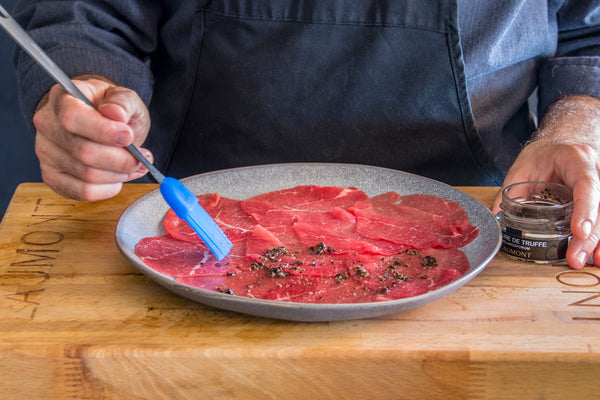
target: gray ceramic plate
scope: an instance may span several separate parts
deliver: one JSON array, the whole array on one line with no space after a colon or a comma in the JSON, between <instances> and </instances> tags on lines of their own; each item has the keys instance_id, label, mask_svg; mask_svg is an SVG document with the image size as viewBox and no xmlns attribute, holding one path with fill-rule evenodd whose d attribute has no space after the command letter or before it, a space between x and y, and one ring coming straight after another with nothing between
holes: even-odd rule
<instances>
[{"instance_id":1,"label":"gray ceramic plate","mask_svg":"<svg viewBox=\"0 0 600 400\"><path fill-rule=\"evenodd\" d=\"M372 317L401 312L431 302L456 290L477 275L492 259L500 247L501 237L499 225L490 211L478 200L448 185L418 176L384 168L345 164L307 164L302 163L258 166L218 171L194 176L181 180L196 194L219 192L223 196L235 199L243 199L267 192L307 184L326 186L357 187L370 196L394 190L402 195L416 193L436 195L459 203L468 213L471 223L481 229L478 237L463 249L469 260L471 268L464 276L445 287L414 297L384 302L349 304L320 304L292 303L254 299L209 291L192 287L176 282L172 278L159 273L145 265L135 254L134 249L139 240L145 237L164 234L162 220L168 208L158 189L142 197L125 210L116 227L116 243L125 257L150 278L171 291L206 305L256 316L297 321L324 321L358 319Z\"/></svg>"}]
</instances>

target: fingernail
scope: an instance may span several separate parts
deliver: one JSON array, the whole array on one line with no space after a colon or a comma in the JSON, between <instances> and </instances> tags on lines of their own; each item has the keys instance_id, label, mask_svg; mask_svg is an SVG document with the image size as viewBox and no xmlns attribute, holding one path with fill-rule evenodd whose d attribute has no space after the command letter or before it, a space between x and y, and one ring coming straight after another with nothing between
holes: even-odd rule
<instances>
[{"instance_id":1,"label":"fingernail","mask_svg":"<svg viewBox=\"0 0 600 400\"><path fill-rule=\"evenodd\" d=\"M148 171L144 166L140 164L136 170L135 173L138 174L146 174Z\"/></svg>"},{"instance_id":2,"label":"fingernail","mask_svg":"<svg viewBox=\"0 0 600 400\"><path fill-rule=\"evenodd\" d=\"M582 230L586 238L591 234L592 229L592 225L591 221L587 220L584 220L581 225Z\"/></svg>"},{"instance_id":3,"label":"fingernail","mask_svg":"<svg viewBox=\"0 0 600 400\"><path fill-rule=\"evenodd\" d=\"M119 132L115 137L115 143L120 146L126 146L131 142L130 138L131 136L129 132L123 131L124 132Z\"/></svg>"},{"instance_id":4,"label":"fingernail","mask_svg":"<svg viewBox=\"0 0 600 400\"><path fill-rule=\"evenodd\" d=\"M587 263L587 259L588 257L586 253L586 252L583 251L579 253L577 257L578 260L581 264L583 267Z\"/></svg>"},{"instance_id":5,"label":"fingernail","mask_svg":"<svg viewBox=\"0 0 600 400\"><path fill-rule=\"evenodd\" d=\"M154 161L153 155L150 151L146 149L142 149L141 152L142 152L144 157L151 163L155 162Z\"/></svg>"}]
</instances>

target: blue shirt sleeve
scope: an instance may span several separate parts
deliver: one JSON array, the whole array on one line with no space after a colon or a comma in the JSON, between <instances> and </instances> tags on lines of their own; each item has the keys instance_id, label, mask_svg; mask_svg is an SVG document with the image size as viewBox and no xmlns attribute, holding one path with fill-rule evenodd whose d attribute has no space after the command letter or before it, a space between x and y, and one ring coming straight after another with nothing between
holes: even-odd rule
<instances>
[{"instance_id":1,"label":"blue shirt sleeve","mask_svg":"<svg viewBox=\"0 0 600 400\"><path fill-rule=\"evenodd\" d=\"M539 115L543 116L549 105L563 97L571 95L584 95L600 97L600 0L569 0L564 3L557 13L558 42L555 56L545 61L539 72Z\"/></svg>"},{"instance_id":2,"label":"blue shirt sleeve","mask_svg":"<svg viewBox=\"0 0 600 400\"><path fill-rule=\"evenodd\" d=\"M29 33L33 38L69 76L92 73L104 76L120 85L135 90L147 105L151 99L153 78L148 59L157 46L158 38L158 25L161 15L161 7L157 1L146 0L126 1L83 2L79 1L21 1L13 12L13 16ZM17 49L14 58L19 84L21 106L28 124L33 129L31 121L37 104L54 82L26 53Z\"/></svg>"}]
</instances>

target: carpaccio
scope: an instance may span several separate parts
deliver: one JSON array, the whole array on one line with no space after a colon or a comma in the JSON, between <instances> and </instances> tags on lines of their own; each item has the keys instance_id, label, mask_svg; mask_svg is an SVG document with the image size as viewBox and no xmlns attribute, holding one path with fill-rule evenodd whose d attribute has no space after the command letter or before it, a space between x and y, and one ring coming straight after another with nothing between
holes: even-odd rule
<instances>
[{"instance_id":1,"label":"carpaccio","mask_svg":"<svg viewBox=\"0 0 600 400\"><path fill-rule=\"evenodd\" d=\"M469 262L460 248L475 240L479 230L470 224L467 214L457 203L434 196L418 194L402 196L392 191L370 198L358 188L324 187L307 185L271 192L240 201L222 197L218 194L199 195L199 202L215 220L234 244L232 251L222 262L217 261L185 221L179 219L172 210L168 211L163 222L166 235L143 238L136 246L136 254L150 267L187 285L234 295L280 301L310 303L351 303L393 300L418 295L446 285L462 276L469 268Z\"/></svg>"}]
</instances>

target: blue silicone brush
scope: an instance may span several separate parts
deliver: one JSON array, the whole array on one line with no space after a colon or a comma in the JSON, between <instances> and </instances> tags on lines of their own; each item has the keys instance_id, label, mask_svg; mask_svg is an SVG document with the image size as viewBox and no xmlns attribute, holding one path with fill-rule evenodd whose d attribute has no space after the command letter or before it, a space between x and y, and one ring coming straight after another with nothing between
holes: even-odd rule
<instances>
[{"instance_id":1,"label":"blue silicone brush","mask_svg":"<svg viewBox=\"0 0 600 400\"><path fill-rule=\"evenodd\" d=\"M146 167L154 178L160 185L160 190L163 197L179 218L185 220L198 235L218 260L222 260L232 248L231 242L212 218L200 205L196 196L182 183L174 178L166 177L153 166L139 151L134 145L130 144L126 148L132 155ZM7 12L0 4L0 24L15 41L59 84L71 95L83 101L90 106L96 108L93 104L73 83L70 79L35 42Z\"/></svg>"}]
</instances>

